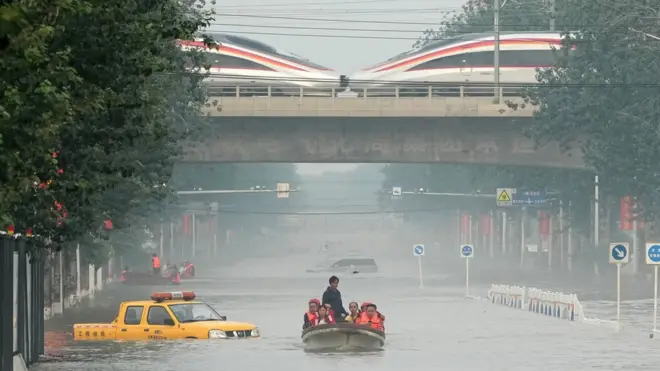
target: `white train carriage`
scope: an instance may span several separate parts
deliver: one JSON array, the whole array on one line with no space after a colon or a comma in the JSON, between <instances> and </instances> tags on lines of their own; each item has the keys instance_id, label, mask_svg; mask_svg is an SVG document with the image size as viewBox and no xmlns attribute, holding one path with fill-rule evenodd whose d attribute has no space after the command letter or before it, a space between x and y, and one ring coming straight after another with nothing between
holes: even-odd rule
<instances>
[{"instance_id":1,"label":"white train carriage","mask_svg":"<svg viewBox=\"0 0 660 371\"><path fill-rule=\"evenodd\" d=\"M465 94L475 93L473 95L493 94L493 86L487 86L494 83L494 50L495 38L493 33L482 34L467 34L430 43L426 45L398 55L380 64L364 69L350 78L349 83L352 89L369 88L376 92L393 91L395 86L409 86L408 91L412 90L418 92L427 91L430 86L433 91L450 92L457 92L462 84ZM500 81L506 91L512 92L520 88L511 85L536 83L536 69L550 67L556 59L555 49L561 49L561 34L556 32L509 32L500 34Z\"/></svg>"},{"instance_id":2,"label":"white train carriage","mask_svg":"<svg viewBox=\"0 0 660 371\"><path fill-rule=\"evenodd\" d=\"M207 61L210 66L209 76L205 81L211 93L217 95L243 95L254 96L271 94L276 95L300 95L300 87L305 92L310 94L328 92L334 87L339 87L340 79L338 73L326 67L317 64L297 55L280 50L261 42L240 36L218 33L209 34L217 44L217 48L207 48L201 39L193 40L183 40L178 43L183 49L202 48L207 56Z\"/></svg>"}]
</instances>

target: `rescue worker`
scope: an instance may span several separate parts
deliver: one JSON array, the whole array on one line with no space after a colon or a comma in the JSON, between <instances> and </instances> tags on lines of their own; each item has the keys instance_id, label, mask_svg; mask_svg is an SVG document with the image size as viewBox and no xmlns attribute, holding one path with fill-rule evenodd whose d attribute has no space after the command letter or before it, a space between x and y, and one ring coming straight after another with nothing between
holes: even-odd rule
<instances>
[{"instance_id":1,"label":"rescue worker","mask_svg":"<svg viewBox=\"0 0 660 371\"><path fill-rule=\"evenodd\" d=\"M349 313L344 319L346 322L355 323L361 314L359 307L357 302L352 302L350 303L349 304Z\"/></svg>"},{"instance_id":2,"label":"rescue worker","mask_svg":"<svg viewBox=\"0 0 660 371\"><path fill-rule=\"evenodd\" d=\"M382 331L384 331L384 325L379 314L377 312L375 304L368 304L366 308L366 312L362 313L356 322L357 324L370 326L372 328Z\"/></svg>"},{"instance_id":3,"label":"rescue worker","mask_svg":"<svg viewBox=\"0 0 660 371\"><path fill-rule=\"evenodd\" d=\"M339 278L333 275L329 279L329 285L324 293L322 297L322 305L330 304L334 314L339 321L343 321L344 317L348 314L344 308L343 305L340 291L338 290Z\"/></svg>"},{"instance_id":4,"label":"rescue worker","mask_svg":"<svg viewBox=\"0 0 660 371\"><path fill-rule=\"evenodd\" d=\"M384 323L385 319L385 316L377 310L377 306L374 304L370 302L364 302L361 307L361 313L366 312L366 310L367 306L371 305L375 305L373 306L376 307L376 311L380 318L383 323Z\"/></svg>"},{"instance_id":5,"label":"rescue worker","mask_svg":"<svg viewBox=\"0 0 660 371\"><path fill-rule=\"evenodd\" d=\"M160 275L161 273L161 264L160 259L156 253L152 254L152 262L153 274L156 275Z\"/></svg>"},{"instance_id":6,"label":"rescue worker","mask_svg":"<svg viewBox=\"0 0 660 371\"><path fill-rule=\"evenodd\" d=\"M315 326L325 324L335 324L336 322L335 318L325 306L321 306L318 311L318 314L314 321L313 326Z\"/></svg>"},{"instance_id":7,"label":"rescue worker","mask_svg":"<svg viewBox=\"0 0 660 371\"><path fill-rule=\"evenodd\" d=\"M309 327L313 326L314 322L318 315L318 310L320 306L320 301L317 299L310 299L308 306L308 311L304 315L303 329L309 328Z\"/></svg>"},{"instance_id":8,"label":"rescue worker","mask_svg":"<svg viewBox=\"0 0 660 371\"><path fill-rule=\"evenodd\" d=\"M185 271L185 277L194 277L195 275L195 268L193 264L186 260L184 263Z\"/></svg>"},{"instance_id":9,"label":"rescue worker","mask_svg":"<svg viewBox=\"0 0 660 371\"><path fill-rule=\"evenodd\" d=\"M123 270L121 272L120 279L121 283L126 283L126 278L127 274L129 271L129 267L127 266L125 266Z\"/></svg>"},{"instance_id":10,"label":"rescue worker","mask_svg":"<svg viewBox=\"0 0 660 371\"><path fill-rule=\"evenodd\" d=\"M172 274L172 279L171 281L173 285L180 285L181 281L181 276L180 272L176 271Z\"/></svg>"}]
</instances>

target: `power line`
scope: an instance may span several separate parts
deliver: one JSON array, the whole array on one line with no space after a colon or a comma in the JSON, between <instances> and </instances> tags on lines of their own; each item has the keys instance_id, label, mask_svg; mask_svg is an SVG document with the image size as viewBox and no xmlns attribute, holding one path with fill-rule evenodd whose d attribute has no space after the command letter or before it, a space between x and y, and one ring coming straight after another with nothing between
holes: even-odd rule
<instances>
[{"instance_id":1,"label":"power line","mask_svg":"<svg viewBox=\"0 0 660 371\"><path fill-rule=\"evenodd\" d=\"M347 20L343 19L312 18L297 17L275 16L268 16L254 15L240 14L218 13L214 16L229 17L238 17L247 18L268 19L293 20L303 21L324 22L347 22ZM393 21L377 21L355 20L349 20L348 22L353 23L361 23L384 24L394 24L417 25L438 26L438 23L403 22Z\"/></svg>"},{"instance_id":2,"label":"power line","mask_svg":"<svg viewBox=\"0 0 660 371\"><path fill-rule=\"evenodd\" d=\"M373 20L351 20L332 18L317 18L297 17L283 16L261 15L242 14L230 13L216 13L215 16L226 17L237 17L244 18L267 19L290 20L302 21L319 22L361 23L364 24L393 24L404 25L427 26L459 26L482 27L493 27L493 23L479 24L468 24L461 22L445 22L441 21L432 23L426 22L395 21ZM585 24L583 25L571 25L575 28L588 28L599 27L611 29L607 24ZM636 22L627 25L623 23L615 27L629 32L629 27L637 26ZM504 24L500 23L500 27L520 27L520 24ZM550 27L545 23L537 25L524 25L527 27ZM528 12L522 12L526 14L533 14L533 10ZM548 29L544 32L550 32ZM520 14L518 11L516 14Z\"/></svg>"},{"instance_id":3,"label":"power line","mask_svg":"<svg viewBox=\"0 0 660 371\"><path fill-rule=\"evenodd\" d=\"M359 39L382 40L398 40L421 41L430 42L451 39L451 37L442 37L438 38L432 37L425 37L424 31L386 30L378 30L381 32L414 32L423 33L418 37L375 36L353 35L323 34L295 33L265 32L241 31L229 30L207 30L204 32L220 32L230 34L240 34L249 35L272 36L302 37L344 39ZM593 34L613 35L618 34L620 35L632 33L630 32L607 31L595 32L594 30ZM473 34L476 32L470 31L463 31L453 32L452 30L452 34L459 34L464 35ZM323 28L309 27L308 28L300 27L303 30L307 29L314 30L323 30ZM280 26L278 27L266 27L269 28L291 28L298 29L298 27L288 27ZM590 42L589 40L574 40L579 43ZM332 29L327 30L345 31L347 30L342 28ZM657 43L657 40L650 40L647 42ZM263 26L244 26L247 27L265 27ZM552 31L535 31L539 33ZM350 31L360 31L358 30L348 29ZM364 31L372 31L370 30L364 29ZM442 31L433 31L437 33ZM493 27L491 26L482 26L485 27Z\"/></svg>"},{"instance_id":4,"label":"power line","mask_svg":"<svg viewBox=\"0 0 660 371\"><path fill-rule=\"evenodd\" d=\"M323 2L303 3L299 2L295 3L279 3L271 4L249 5L226 5L215 7L216 8L226 9L231 8L231 9L240 8L248 8L252 7L259 8L271 7L310 6L330 6L344 4L354 4L377 3L400 3L401 0L363 0L343 1L327 1ZM437 0L407 0L407 2L421 1L424 2L434 2ZM459 7L454 8L454 10L461 10L461 8Z\"/></svg>"},{"instance_id":5,"label":"power line","mask_svg":"<svg viewBox=\"0 0 660 371\"><path fill-rule=\"evenodd\" d=\"M269 36L285 36L302 37L325 38L355 39L362 39L385 40L417 40L420 38L404 37L392 37L374 36L344 35L334 35L312 34L308 34L278 33L260 32L238 31L222 31L224 32L234 34L256 35Z\"/></svg>"},{"instance_id":6,"label":"power line","mask_svg":"<svg viewBox=\"0 0 660 371\"><path fill-rule=\"evenodd\" d=\"M213 211L214 214L234 214L257 215L288 215L305 216L336 215L385 215L409 213L428 212L438 212L451 210L455 209L448 207L442 208L417 209L401 210L373 211L348 211L330 212L326 211L310 212L287 212L246 210L223 210ZM185 210L207 212L208 210L189 208Z\"/></svg>"},{"instance_id":7,"label":"power line","mask_svg":"<svg viewBox=\"0 0 660 371\"><path fill-rule=\"evenodd\" d=\"M338 31L370 32L393 32L410 33L414 33L418 34L421 32L418 30L410 30L396 29L392 30L384 29L376 29L354 28L321 27L290 26L282 26L260 25L232 24L212 23L210 24L213 25L231 27L263 28L282 29L290 29L313 30Z\"/></svg>"}]
</instances>

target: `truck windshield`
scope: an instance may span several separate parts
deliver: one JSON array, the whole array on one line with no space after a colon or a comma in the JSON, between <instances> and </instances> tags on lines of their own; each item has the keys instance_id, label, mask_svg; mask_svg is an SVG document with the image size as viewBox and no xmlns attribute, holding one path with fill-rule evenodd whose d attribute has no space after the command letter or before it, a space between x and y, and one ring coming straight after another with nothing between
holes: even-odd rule
<instances>
[{"instance_id":1,"label":"truck windshield","mask_svg":"<svg viewBox=\"0 0 660 371\"><path fill-rule=\"evenodd\" d=\"M180 323L207 321L222 321L226 320L226 317L220 315L212 308L206 304L202 303L191 303L189 304L174 304L169 306L172 311Z\"/></svg>"}]
</instances>

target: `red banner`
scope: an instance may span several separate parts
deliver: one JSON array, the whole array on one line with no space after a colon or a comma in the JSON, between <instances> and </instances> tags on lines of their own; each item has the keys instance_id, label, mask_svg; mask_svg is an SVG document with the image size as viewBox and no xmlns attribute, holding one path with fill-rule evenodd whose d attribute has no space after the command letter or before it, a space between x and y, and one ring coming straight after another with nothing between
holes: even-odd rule
<instances>
[{"instance_id":1,"label":"red banner","mask_svg":"<svg viewBox=\"0 0 660 371\"><path fill-rule=\"evenodd\" d=\"M462 214L461 219L461 234L463 235L467 235L469 232L469 215L467 214Z\"/></svg>"},{"instance_id":2,"label":"red banner","mask_svg":"<svg viewBox=\"0 0 660 371\"><path fill-rule=\"evenodd\" d=\"M184 214L183 216L182 223L183 234L188 234L190 233L191 221L191 216L187 214Z\"/></svg>"},{"instance_id":3,"label":"red banner","mask_svg":"<svg viewBox=\"0 0 660 371\"><path fill-rule=\"evenodd\" d=\"M539 214L539 232L542 237L548 237L550 234L550 218L549 214L544 211L540 211Z\"/></svg>"},{"instance_id":4,"label":"red banner","mask_svg":"<svg viewBox=\"0 0 660 371\"><path fill-rule=\"evenodd\" d=\"M491 234L491 219L489 213L484 213L486 214L481 214L481 227L482 235L483 235L487 236Z\"/></svg>"},{"instance_id":5,"label":"red banner","mask_svg":"<svg viewBox=\"0 0 660 371\"><path fill-rule=\"evenodd\" d=\"M632 221L633 215L633 199L629 196L625 196L627 197L622 198L620 202L620 229L628 231L633 229L633 225Z\"/></svg>"}]
</instances>

